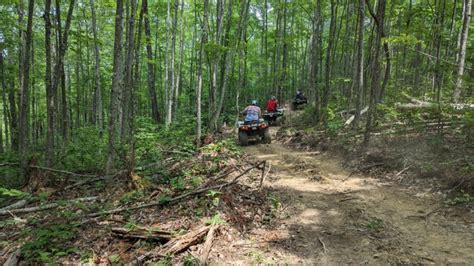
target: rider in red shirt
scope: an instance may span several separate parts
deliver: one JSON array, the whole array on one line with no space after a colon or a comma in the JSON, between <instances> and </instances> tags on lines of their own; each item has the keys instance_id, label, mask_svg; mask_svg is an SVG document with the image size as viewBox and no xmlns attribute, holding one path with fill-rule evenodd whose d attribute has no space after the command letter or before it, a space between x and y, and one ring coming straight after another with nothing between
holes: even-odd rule
<instances>
[{"instance_id":1,"label":"rider in red shirt","mask_svg":"<svg viewBox=\"0 0 474 266\"><path fill-rule=\"evenodd\" d=\"M277 110L278 104L278 103L275 96L272 96L271 99L270 98L267 102L266 108L268 113L269 112L275 112Z\"/></svg>"}]
</instances>

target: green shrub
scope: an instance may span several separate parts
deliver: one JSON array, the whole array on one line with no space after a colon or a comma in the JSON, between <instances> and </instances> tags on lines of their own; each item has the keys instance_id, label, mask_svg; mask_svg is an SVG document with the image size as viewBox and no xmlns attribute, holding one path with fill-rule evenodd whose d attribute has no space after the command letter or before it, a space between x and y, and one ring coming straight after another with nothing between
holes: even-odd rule
<instances>
[{"instance_id":1,"label":"green shrub","mask_svg":"<svg viewBox=\"0 0 474 266\"><path fill-rule=\"evenodd\" d=\"M94 127L84 127L76 130L69 143L64 147L65 149L63 157L61 160L64 168L76 172L102 172L105 167L105 163L107 151L107 139L103 137L101 139L99 130Z\"/></svg>"},{"instance_id":2,"label":"green shrub","mask_svg":"<svg viewBox=\"0 0 474 266\"><path fill-rule=\"evenodd\" d=\"M68 255L72 253L76 253L76 249L73 248L67 243L74 239L78 231L77 224L71 223L55 223L51 224L43 225L38 224L36 228L26 232L32 239L22 246L21 251L22 255L26 258L33 261L45 263L49 263L53 262L55 257L59 257Z\"/></svg>"},{"instance_id":3,"label":"green shrub","mask_svg":"<svg viewBox=\"0 0 474 266\"><path fill-rule=\"evenodd\" d=\"M3 187L14 188L18 188L22 186L24 182L24 180L21 176L20 168L17 166L6 166L4 167L0 167L0 181L0 186ZM17 153L12 151L7 151L0 154L0 161L3 162L15 163L19 163L19 157Z\"/></svg>"}]
</instances>

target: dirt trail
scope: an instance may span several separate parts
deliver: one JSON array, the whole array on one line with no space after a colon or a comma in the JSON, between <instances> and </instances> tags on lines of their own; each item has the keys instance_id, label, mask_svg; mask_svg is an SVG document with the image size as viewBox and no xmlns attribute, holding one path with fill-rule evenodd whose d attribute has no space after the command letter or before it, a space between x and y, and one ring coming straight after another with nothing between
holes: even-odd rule
<instances>
[{"instance_id":1,"label":"dirt trail","mask_svg":"<svg viewBox=\"0 0 474 266\"><path fill-rule=\"evenodd\" d=\"M334 264L354 262L359 263L434 263L438 264L453 263L470 264L474 262L474 213L464 213L456 216L456 209L440 207L442 203L432 195L407 189L397 184L357 174L349 176L350 172L340 167L340 162L323 154L315 152L301 152L274 142L269 145L256 145L245 148L246 153L259 159L271 162L272 168L267 184L281 203L282 209L274 227L255 229L248 233L246 244L235 244L246 257L236 256L234 262L274 263L278 262L295 263L326 263Z\"/></svg>"}]
</instances>

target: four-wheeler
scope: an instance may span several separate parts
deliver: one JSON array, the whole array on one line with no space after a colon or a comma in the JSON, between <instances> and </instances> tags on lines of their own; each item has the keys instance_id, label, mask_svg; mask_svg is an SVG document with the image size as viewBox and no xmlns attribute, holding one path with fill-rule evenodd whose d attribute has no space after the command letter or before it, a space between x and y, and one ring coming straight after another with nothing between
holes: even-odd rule
<instances>
[{"instance_id":1,"label":"four-wheeler","mask_svg":"<svg viewBox=\"0 0 474 266\"><path fill-rule=\"evenodd\" d=\"M294 110L298 110L298 107L302 105L307 104L307 98L303 96L301 97L299 97L295 98L291 104L291 109Z\"/></svg>"},{"instance_id":2,"label":"four-wheeler","mask_svg":"<svg viewBox=\"0 0 474 266\"><path fill-rule=\"evenodd\" d=\"M271 144L271 136L268 123L261 117L259 120L247 122L242 121L238 121L238 136L239 142L241 146L247 146L250 140L255 140L256 142L260 142L267 144Z\"/></svg>"},{"instance_id":3,"label":"four-wheeler","mask_svg":"<svg viewBox=\"0 0 474 266\"><path fill-rule=\"evenodd\" d=\"M282 108L277 108L277 110L273 112L266 111L263 115L263 118L267 121L269 125L278 125L281 121L283 118L283 116L284 112Z\"/></svg>"}]
</instances>

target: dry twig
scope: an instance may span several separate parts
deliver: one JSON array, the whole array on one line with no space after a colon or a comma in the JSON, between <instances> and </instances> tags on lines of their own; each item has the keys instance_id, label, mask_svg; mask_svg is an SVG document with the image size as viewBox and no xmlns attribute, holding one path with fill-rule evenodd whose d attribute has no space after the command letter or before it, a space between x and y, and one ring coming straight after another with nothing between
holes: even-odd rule
<instances>
[{"instance_id":1,"label":"dry twig","mask_svg":"<svg viewBox=\"0 0 474 266\"><path fill-rule=\"evenodd\" d=\"M130 229L119 227L114 227L110 229L113 233L122 237L130 238L143 239L169 240L172 238L172 233L168 231L153 229L155 228L148 228L140 227L132 229Z\"/></svg>"},{"instance_id":2,"label":"dry twig","mask_svg":"<svg viewBox=\"0 0 474 266\"><path fill-rule=\"evenodd\" d=\"M327 249L325 244L319 236L318 239L321 244L323 248L323 252L326 253L327 253Z\"/></svg>"}]
</instances>

